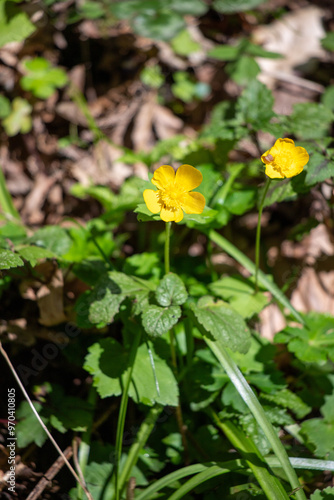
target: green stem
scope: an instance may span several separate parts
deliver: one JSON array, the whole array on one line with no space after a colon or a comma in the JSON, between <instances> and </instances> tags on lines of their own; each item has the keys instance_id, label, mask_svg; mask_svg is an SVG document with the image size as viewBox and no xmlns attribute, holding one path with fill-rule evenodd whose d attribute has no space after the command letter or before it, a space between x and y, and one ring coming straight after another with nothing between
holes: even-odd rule
<instances>
[{"instance_id":1,"label":"green stem","mask_svg":"<svg viewBox=\"0 0 334 500\"><path fill-rule=\"evenodd\" d=\"M259 208L257 228L256 234L255 257L255 293L259 292L258 291L258 275L260 255L260 245L261 225L261 221L262 213L264 205L265 198L269 188L271 182L271 178L267 177L267 178L263 193Z\"/></svg>"},{"instance_id":2,"label":"green stem","mask_svg":"<svg viewBox=\"0 0 334 500\"><path fill-rule=\"evenodd\" d=\"M255 265L249 258L229 241L214 230L212 229L206 233L209 239L210 239L231 256L252 274L255 274ZM298 313L286 297L274 282L266 276L260 269L258 272L258 282L274 295L273 296L285 307L290 310L295 319L302 324L305 325L305 321L302 316Z\"/></svg>"},{"instance_id":3,"label":"green stem","mask_svg":"<svg viewBox=\"0 0 334 500\"><path fill-rule=\"evenodd\" d=\"M85 470L88 462L90 450L90 443L91 437L93 420L90 424L85 431L82 436L82 440L80 444L78 456L79 460L79 464L80 470L83 476L85 475ZM95 408L97 397L96 389L91 385L88 397L88 403L94 408ZM78 484L78 492L77 494L78 500L82 500L82 493L83 491L80 484Z\"/></svg>"},{"instance_id":4,"label":"green stem","mask_svg":"<svg viewBox=\"0 0 334 500\"><path fill-rule=\"evenodd\" d=\"M136 440L132 445L130 449L119 480L119 488L121 492L122 492L130 476L132 470L134 466L137 462L139 454L141 450L145 445L152 431L161 412L164 407L157 405L151 408L147 416L143 422L136 436Z\"/></svg>"},{"instance_id":5,"label":"green stem","mask_svg":"<svg viewBox=\"0 0 334 500\"><path fill-rule=\"evenodd\" d=\"M278 478L273 475L269 470L264 458L252 440L245 435L243 431L230 421L221 421L216 413L209 407L208 412L215 423L224 433L231 443L246 461L247 464L251 470L262 488L268 499L273 500L288 500L289 498Z\"/></svg>"},{"instance_id":6,"label":"green stem","mask_svg":"<svg viewBox=\"0 0 334 500\"><path fill-rule=\"evenodd\" d=\"M293 490L296 490L295 496L297 500L306 500L305 494L301 487L300 483L294 469L291 465L289 458L284 447L267 417L263 408L241 372L235 363L230 357L228 353L223 346L205 336L204 339L223 367L232 382L252 413L255 419L261 427L282 467L288 479Z\"/></svg>"},{"instance_id":7,"label":"green stem","mask_svg":"<svg viewBox=\"0 0 334 500\"><path fill-rule=\"evenodd\" d=\"M114 466L115 476L115 496L116 500L119 500L121 491L120 487L119 476L119 465L121 457L122 451L122 445L126 414L127 410L129 388L131 382L133 369L138 347L140 342L141 333L140 331L134 338L134 340L131 346L131 349L129 357L129 367L127 372L125 375L125 382L123 390L117 426L116 436L115 455L115 462Z\"/></svg>"},{"instance_id":8,"label":"green stem","mask_svg":"<svg viewBox=\"0 0 334 500\"><path fill-rule=\"evenodd\" d=\"M165 247L164 251L165 265L165 274L168 274L170 271L170 242L171 226L172 222L166 222L165 233Z\"/></svg>"},{"instance_id":9,"label":"green stem","mask_svg":"<svg viewBox=\"0 0 334 500\"><path fill-rule=\"evenodd\" d=\"M5 177L0 167L0 207L3 213L7 219L17 222L21 222L20 216L14 205L12 198L10 194L6 185Z\"/></svg>"}]
</instances>

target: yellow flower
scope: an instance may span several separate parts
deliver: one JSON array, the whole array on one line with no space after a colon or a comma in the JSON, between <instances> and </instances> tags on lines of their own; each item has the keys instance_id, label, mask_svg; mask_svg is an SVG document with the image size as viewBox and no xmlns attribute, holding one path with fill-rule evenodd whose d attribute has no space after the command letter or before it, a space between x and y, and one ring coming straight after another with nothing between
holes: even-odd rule
<instances>
[{"instance_id":1,"label":"yellow flower","mask_svg":"<svg viewBox=\"0 0 334 500\"><path fill-rule=\"evenodd\" d=\"M302 147L296 147L293 140L288 138L280 139L282 138L276 140L274 146L264 153L261 157L262 162L266 164L265 174L272 179L277 178L282 179L286 177L289 178L298 175L309 160L309 156L306 150Z\"/></svg>"},{"instance_id":2,"label":"yellow flower","mask_svg":"<svg viewBox=\"0 0 334 500\"><path fill-rule=\"evenodd\" d=\"M156 170L151 181L159 190L146 189L143 194L147 208L153 213L159 213L162 220L167 222L171 221L180 222L183 218L183 211L187 214L198 214L202 213L205 206L205 199L203 195L197 192L192 192L192 190L199 186L202 181L203 177L200 171L190 165L184 164L179 167L176 173L172 167L168 165L163 165Z\"/></svg>"}]
</instances>

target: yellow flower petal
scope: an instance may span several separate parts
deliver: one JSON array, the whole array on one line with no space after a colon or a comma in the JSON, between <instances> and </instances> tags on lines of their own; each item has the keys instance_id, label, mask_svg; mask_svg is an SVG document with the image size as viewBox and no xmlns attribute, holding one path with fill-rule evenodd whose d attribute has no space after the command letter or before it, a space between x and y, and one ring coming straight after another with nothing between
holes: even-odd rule
<instances>
[{"instance_id":1,"label":"yellow flower petal","mask_svg":"<svg viewBox=\"0 0 334 500\"><path fill-rule=\"evenodd\" d=\"M173 168L171 166L167 165L163 165L158 168L154 173L153 177L151 181L158 189L164 189L174 182L175 178L175 172Z\"/></svg>"},{"instance_id":2,"label":"yellow flower petal","mask_svg":"<svg viewBox=\"0 0 334 500\"><path fill-rule=\"evenodd\" d=\"M265 174L272 179L284 179L285 176L281 173L277 169L273 168L272 164L268 164L266 165Z\"/></svg>"},{"instance_id":3,"label":"yellow flower petal","mask_svg":"<svg viewBox=\"0 0 334 500\"><path fill-rule=\"evenodd\" d=\"M159 213L161 210L161 205L159 202L159 192L154 190L146 189L143 193L144 200L148 209L153 213Z\"/></svg>"},{"instance_id":4,"label":"yellow flower petal","mask_svg":"<svg viewBox=\"0 0 334 500\"><path fill-rule=\"evenodd\" d=\"M283 139L277 139L273 147L264 153L261 157L262 162L266 164L266 174L271 178L279 178L281 179L285 177L290 178L299 174L307 163L309 159L309 155L305 149L301 147L296 147L293 140L288 138Z\"/></svg>"},{"instance_id":5,"label":"yellow flower petal","mask_svg":"<svg viewBox=\"0 0 334 500\"><path fill-rule=\"evenodd\" d=\"M163 207L161 211L160 216L163 221L168 222L172 221L179 222L183 219L183 211L179 208L174 209L172 208Z\"/></svg>"},{"instance_id":6,"label":"yellow flower petal","mask_svg":"<svg viewBox=\"0 0 334 500\"><path fill-rule=\"evenodd\" d=\"M190 191L194 189L200 185L203 179L203 177L200 171L188 164L185 164L180 166L176 172L175 181L177 185L181 187L186 191Z\"/></svg>"},{"instance_id":7,"label":"yellow flower petal","mask_svg":"<svg viewBox=\"0 0 334 500\"><path fill-rule=\"evenodd\" d=\"M184 195L183 196L181 202L182 209L184 210L186 214L200 214L203 212L205 205L205 200L204 196L200 193L196 192L191 192Z\"/></svg>"}]
</instances>

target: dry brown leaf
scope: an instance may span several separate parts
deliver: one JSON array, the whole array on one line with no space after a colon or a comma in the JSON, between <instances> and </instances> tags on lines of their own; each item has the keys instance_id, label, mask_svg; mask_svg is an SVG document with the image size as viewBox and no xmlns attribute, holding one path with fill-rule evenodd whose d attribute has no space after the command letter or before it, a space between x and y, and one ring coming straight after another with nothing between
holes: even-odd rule
<instances>
[{"instance_id":1,"label":"dry brown leaf","mask_svg":"<svg viewBox=\"0 0 334 500\"><path fill-rule=\"evenodd\" d=\"M298 311L305 312L313 311L325 313L334 314L334 271L322 271L318 273L311 267L305 267L295 289L292 294L291 301L292 304Z\"/></svg>"},{"instance_id":2,"label":"dry brown leaf","mask_svg":"<svg viewBox=\"0 0 334 500\"><path fill-rule=\"evenodd\" d=\"M59 268L53 276L51 282L47 285L42 285L40 289L37 292L36 296L40 314L39 323L45 326L53 326L65 322L67 318L64 312L63 289L63 276L61 271Z\"/></svg>"},{"instance_id":3,"label":"dry brown leaf","mask_svg":"<svg viewBox=\"0 0 334 500\"><path fill-rule=\"evenodd\" d=\"M276 333L280 331L285 327L286 323L284 316L276 304L270 304L260 312L259 316L261 324L260 325L260 335L271 341L272 341Z\"/></svg>"},{"instance_id":4,"label":"dry brown leaf","mask_svg":"<svg viewBox=\"0 0 334 500\"><path fill-rule=\"evenodd\" d=\"M281 59L274 59L258 58L257 60L262 72L260 79L267 85L272 88L277 80L287 80L293 83L302 84L300 80L293 78L294 74L295 68L306 63L312 58L317 58L323 61L327 54L322 47L320 41L325 35L325 31L322 23L322 19L325 14L324 10L315 6L309 6L289 13L270 24L256 28L253 33L253 41L263 46L266 50L279 53L285 56ZM312 85L313 82L308 82L314 89L319 91L320 87Z\"/></svg>"},{"instance_id":5,"label":"dry brown leaf","mask_svg":"<svg viewBox=\"0 0 334 500\"><path fill-rule=\"evenodd\" d=\"M45 214L43 213L41 209L47 197L47 195L52 186L57 182L57 176L53 176L49 177L42 173L38 173L34 185L30 193L26 198L22 211L22 216L31 224L37 224L43 222Z\"/></svg>"},{"instance_id":6,"label":"dry brown leaf","mask_svg":"<svg viewBox=\"0 0 334 500\"><path fill-rule=\"evenodd\" d=\"M114 188L119 188L123 181L133 173L133 168L124 163L116 160L122 155L122 151L106 141L101 140L92 148L91 152L81 155L80 159L71 165L69 169L73 177L84 186L99 185L110 185ZM76 152L75 149L71 151Z\"/></svg>"},{"instance_id":7,"label":"dry brown leaf","mask_svg":"<svg viewBox=\"0 0 334 500\"><path fill-rule=\"evenodd\" d=\"M183 128L184 124L182 120L172 113L172 111L167 108L157 104L156 105L153 111L153 122L158 138L162 140L167 139L181 132Z\"/></svg>"},{"instance_id":8,"label":"dry brown leaf","mask_svg":"<svg viewBox=\"0 0 334 500\"><path fill-rule=\"evenodd\" d=\"M133 145L135 151L149 151L153 146L155 142L152 127L153 118L156 105L156 101L157 97L155 93L150 93L145 101L139 108L135 118L132 132L131 137Z\"/></svg>"},{"instance_id":9,"label":"dry brown leaf","mask_svg":"<svg viewBox=\"0 0 334 500\"><path fill-rule=\"evenodd\" d=\"M318 226L312 229L308 235L304 237L302 241L297 243L287 240L282 243L281 248L282 256L297 259L304 259L304 262L310 265L314 264L323 254L329 256L334 255L334 243L330 233L326 225L324 224L319 224Z\"/></svg>"}]
</instances>

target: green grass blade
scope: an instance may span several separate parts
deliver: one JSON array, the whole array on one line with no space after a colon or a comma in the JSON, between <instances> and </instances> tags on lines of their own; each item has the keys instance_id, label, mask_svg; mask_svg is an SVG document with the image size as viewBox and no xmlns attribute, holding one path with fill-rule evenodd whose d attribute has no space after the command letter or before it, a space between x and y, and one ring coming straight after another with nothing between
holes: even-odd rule
<instances>
[{"instance_id":1,"label":"green grass blade","mask_svg":"<svg viewBox=\"0 0 334 500\"><path fill-rule=\"evenodd\" d=\"M130 476L132 469L137 462L140 451L145 445L154 427L159 416L163 409L162 405L157 405L151 408L147 416L141 426L136 436L136 441L132 445L130 449L125 463L120 476L119 485L120 491L122 492L126 483Z\"/></svg>"},{"instance_id":2,"label":"green grass blade","mask_svg":"<svg viewBox=\"0 0 334 500\"><path fill-rule=\"evenodd\" d=\"M305 469L327 471L327 470L334 471L334 461L305 458L297 457L290 457L289 459L291 464L294 468L301 469ZM279 461L276 457L272 456L270 457L266 457L266 461L270 467L282 467Z\"/></svg>"},{"instance_id":3,"label":"green grass blade","mask_svg":"<svg viewBox=\"0 0 334 500\"><path fill-rule=\"evenodd\" d=\"M210 230L207 234L208 238L215 243L231 256L253 275L255 274L255 264L236 247L226 239L214 230ZM291 313L297 321L304 325L305 322L301 315L295 309L287 298L274 282L270 281L266 274L259 270L258 273L258 282L270 292L282 306L286 307Z\"/></svg>"},{"instance_id":4,"label":"green grass blade","mask_svg":"<svg viewBox=\"0 0 334 500\"><path fill-rule=\"evenodd\" d=\"M216 413L209 407L208 412L217 426L222 430L232 444L246 461L263 490L269 500L290 500L280 480L268 469L268 466L264 458L251 438L245 435L245 433L232 422L227 420L221 421Z\"/></svg>"},{"instance_id":5,"label":"green grass blade","mask_svg":"<svg viewBox=\"0 0 334 500\"><path fill-rule=\"evenodd\" d=\"M257 422L261 427L282 467L288 479L293 490L298 489L295 494L296 500L306 500L305 494L301 487L297 476L289 460L289 458L284 447L267 417L264 410L236 364L230 357L224 347L213 341L205 336L204 338L207 344L215 355L228 375L230 379L249 408Z\"/></svg>"},{"instance_id":6,"label":"green grass blade","mask_svg":"<svg viewBox=\"0 0 334 500\"><path fill-rule=\"evenodd\" d=\"M178 500L184 497L187 493L203 483L208 480L223 474L230 472L230 469L224 468L217 466L213 466L208 469L197 474L190 479L169 497L169 500Z\"/></svg>"},{"instance_id":7,"label":"green grass blade","mask_svg":"<svg viewBox=\"0 0 334 500\"><path fill-rule=\"evenodd\" d=\"M218 465L220 469L225 469L229 471L235 471L233 470L243 469L247 467L247 465L245 461L237 459L238 460L229 461L224 463L218 464L214 463L204 464L194 464L183 468L173 472L156 481L138 495L136 495L136 500L151 500L153 494L183 478L192 475L207 471L213 467Z\"/></svg>"},{"instance_id":8,"label":"green grass blade","mask_svg":"<svg viewBox=\"0 0 334 500\"><path fill-rule=\"evenodd\" d=\"M11 196L7 188L5 178L1 168L0 169L0 206L4 215L8 218L20 220L20 216L15 207L14 206Z\"/></svg>"}]
</instances>

